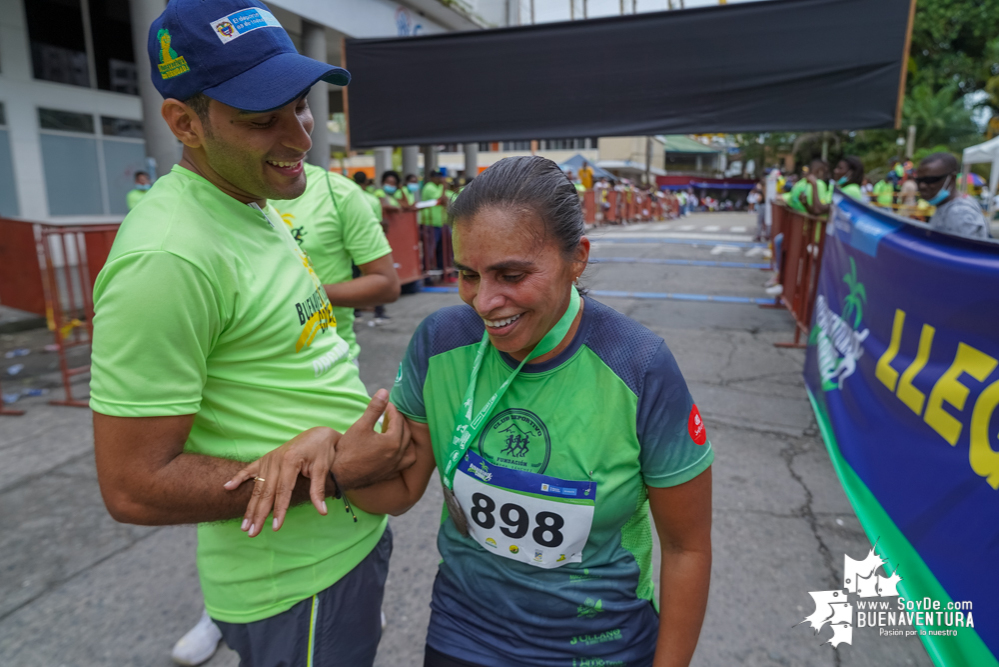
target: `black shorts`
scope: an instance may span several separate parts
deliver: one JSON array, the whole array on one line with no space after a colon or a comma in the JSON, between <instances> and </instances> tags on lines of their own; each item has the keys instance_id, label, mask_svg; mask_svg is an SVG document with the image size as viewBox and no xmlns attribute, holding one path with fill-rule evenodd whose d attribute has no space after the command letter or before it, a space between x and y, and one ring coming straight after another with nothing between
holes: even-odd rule
<instances>
[{"instance_id":1,"label":"black shorts","mask_svg":"<svg viewBox=\"0 0 999 667\"><path fill-rule=\"evenodd\" d=\"M245 624L237 624L215 621L227 645L240 655L240 667L370 667L374 661L381 635L381 607L392 547L392 534L387 526L385 533L370 554L345 576L328 588L298 603L290 609L273 617Z\"/></svg>"}]
</instances>

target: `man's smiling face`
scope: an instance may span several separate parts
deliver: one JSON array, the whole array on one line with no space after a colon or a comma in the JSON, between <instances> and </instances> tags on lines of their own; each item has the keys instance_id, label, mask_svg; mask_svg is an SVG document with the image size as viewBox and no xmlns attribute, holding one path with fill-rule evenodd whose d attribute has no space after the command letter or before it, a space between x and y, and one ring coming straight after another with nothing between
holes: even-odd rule
<instances>
[{"instance_id":1,"label":"man's smiling face","mask_svg":"<svg viewBox=\"0 0 999 667\"><path fill-rule=\"evenodd\" d=\"M311 146L310 136L314 122L304 95L279 109L262 112L248 112L211 100L208 111L208 122L204 123L203 146L209 166L227 185L219 184L232 194L243 195L252 200L272 199L279 200L298 198L304 191L307 184L302 162Z\"/></svg>"}]
</instances>

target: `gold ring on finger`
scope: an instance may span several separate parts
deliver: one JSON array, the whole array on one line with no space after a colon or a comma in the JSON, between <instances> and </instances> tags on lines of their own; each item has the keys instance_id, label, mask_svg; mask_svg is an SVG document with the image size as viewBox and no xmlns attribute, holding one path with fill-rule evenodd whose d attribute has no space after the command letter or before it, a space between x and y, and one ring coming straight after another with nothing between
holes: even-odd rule
<instances>
[{"instance_id":1,"label":"gold ring on finger","mask_svg":"<svg viewBox=\"0 0 999 667\"><path fill-rule=\"evenodd\" d=\"M254 479L255 482L265 482L265 480L263 477L255 476Z\"/></svg>"}]
</instances>

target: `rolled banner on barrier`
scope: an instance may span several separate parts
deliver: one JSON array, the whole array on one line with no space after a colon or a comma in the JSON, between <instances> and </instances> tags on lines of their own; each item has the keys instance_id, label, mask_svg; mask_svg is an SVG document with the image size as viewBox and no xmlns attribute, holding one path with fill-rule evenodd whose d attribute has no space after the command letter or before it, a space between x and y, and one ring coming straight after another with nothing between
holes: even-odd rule
<instances>
[{"instance_id":1,"label":"rolled banner on barrier","mask_svg":"<svg viewBox=\"0 0 999 667\"><path fill-rule=\"evenodd\" d=\"M974 625L953 633L927 631L919 636L936 665L999 665L999 541L996 537L999 515L999 242L967 239L940 233L837 194L830 215L805 366L805 380L821 431L840 481L872 543L879 540L879 553L902 578L897 591L904 600L931 598L945 605L958 601L973 610Z\"/></svg>"}]
</instances>

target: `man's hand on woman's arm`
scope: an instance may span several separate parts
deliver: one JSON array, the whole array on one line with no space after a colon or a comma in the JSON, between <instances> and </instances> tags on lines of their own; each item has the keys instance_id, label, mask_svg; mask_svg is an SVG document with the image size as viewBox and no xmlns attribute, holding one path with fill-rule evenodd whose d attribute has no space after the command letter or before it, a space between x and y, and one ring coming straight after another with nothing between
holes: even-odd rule
<instances>
[{"instance_id":1,"label":"man's hand on woman's arm","mask_svg":"<svg viewBox=\"0 0 999 667\"><path fill-rule=\"evenodd\" d=\"M369 486L352 490L348 494L349 500L356 506L367 512L375 514L389 514L397 516L406 512L422 498L436 465L432 448L428 425L410 420L399 414L397 418L403 420L411 433L412 441L412 450L416 458L414 464L390 478Z\"/></svg>"},{"instance_id":2,"label":"man's hand on woman's arm","mask_svg":"<svg viewBox=\"0 0 999 667\"><path fill-rule=\"evenodd\" d=\"M235 494L243 490L242 484L248 480L263 479L253 482L252 496L245 501L242 529L254 537L262 530L267 517L274 510L273 530L280 529L289 506L295 504L294 488L305 478L311 479L309 496L320 514L327 514L325 498L335 491L325 485L332 470L340 492L363 487L396 477L400 471L413 465L417 455L410 443L411 435L405 421L388 399L388 392L382 389L377 392L360 418L342 435L331 429L321 428L310 429L232 475L224 487ZM387 427L382 434L373 430L383 413Z\"/></svg>"}]
</instances>

